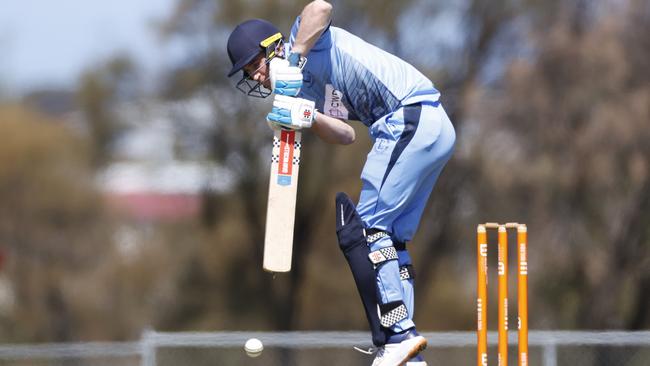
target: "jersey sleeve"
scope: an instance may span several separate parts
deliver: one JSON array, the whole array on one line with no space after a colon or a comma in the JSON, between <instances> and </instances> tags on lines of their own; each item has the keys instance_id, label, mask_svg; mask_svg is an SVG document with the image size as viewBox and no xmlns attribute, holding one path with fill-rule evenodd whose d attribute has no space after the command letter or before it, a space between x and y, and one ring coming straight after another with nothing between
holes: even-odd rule
<instances>
[{"instance_id":1,"label":"jersey sleeve","mask_svg":"<svg viewBox=\"0 0 650 366\"><path fill-rule=\"evenodd\" d=\"M329 49L331 46L331 42L332 42L330 29L331 21L321 35L312 48L310 52L313 51L319 51ZM302 17L298 16L295 21L292 27L289 40L291 46L293 46L295 39L300 23L301 18Z\"/></svg>"}]
</instances>

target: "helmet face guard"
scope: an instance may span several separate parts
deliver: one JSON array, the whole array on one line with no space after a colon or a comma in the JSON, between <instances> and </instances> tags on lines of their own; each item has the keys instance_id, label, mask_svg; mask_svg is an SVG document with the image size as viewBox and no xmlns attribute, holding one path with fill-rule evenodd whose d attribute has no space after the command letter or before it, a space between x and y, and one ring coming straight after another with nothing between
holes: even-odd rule
<instances>
[{"instance_id":1,"label":"helmet face guard","mask_svg":"<svg viewBox=\"0 0 650 366\"><path fill-rule=\"evenodd\" d=\"M273 91L263 86L263 84L259 82L254 80L249 77L245 72L241 79L236 84L237 89L243 93L248 96L260 98L265 98L269 96Z\"/></svg>"},{"instance_id":2,"label":"helmet face guard","mask_svg":"<svg viewBox=\"0 0 650 366\"><path fill-rule=\"evenodd\" d=\"M267 98L273 91L265 87L264 87L262 83L252 79L253 76L244 71L242 77L236 84L236 88L248 96L260 98ZM264 53L265 63L266 67L274 57L283 55L283 39L282 34L279 32L261 41L259 45L261 49L260 53ZM257 60L256 56L253 60Z\"/></svg>"}]
</instances>

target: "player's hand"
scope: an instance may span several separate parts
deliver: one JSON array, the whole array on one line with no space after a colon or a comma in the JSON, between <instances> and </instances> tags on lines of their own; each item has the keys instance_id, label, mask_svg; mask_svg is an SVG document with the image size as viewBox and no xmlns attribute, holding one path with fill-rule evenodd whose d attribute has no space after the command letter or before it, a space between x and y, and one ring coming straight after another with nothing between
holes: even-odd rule
<instances>
[{"instance_id":1,"label":"player's hand","mask_svg":"<svg viewBox=\"0 0 650 366\"><path fill-rule=\"evenodd\" d=\"M303 77L301 68L295 65L291 65L288 60L278 57L274 57L270 62L270 73L271 87L274 93L278 95L291 96L297 96L303 83Z\"/></svg>"},{"instance_id":2,"label":"player's hand","mask_svg":"<svg viewBox=\"0 0 650 366\"><path fill-rule=\"evenodd\" d=\"M271 128L278 127L293 129L297 129L308 128L312 126L315 110L315 102L306 99L286 96L282 95L276 95L274 98L272 111L268 114L266 118Z\"/></svg>"}]
</instances>

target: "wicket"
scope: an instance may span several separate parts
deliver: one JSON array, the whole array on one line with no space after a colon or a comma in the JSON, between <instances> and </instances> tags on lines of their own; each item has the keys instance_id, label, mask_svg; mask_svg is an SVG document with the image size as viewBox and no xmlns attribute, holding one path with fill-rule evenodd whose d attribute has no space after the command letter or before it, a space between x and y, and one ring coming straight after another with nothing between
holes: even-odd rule
<instances>
[{"instance_id":1,"label":"wicket","mask_svg":"<svg viewBox=\"0 0 650 366\"><path fill-rule=\"evenodd\" d=\"M487 292L488 275L487 262L488 250L487 229L498 229L498 234L498 358L498 366L507 366L508 344L508 229L517 229L518 288L518 366L528 366L528 316L527 283L527 228L525 224L511 223L501 224L493 223L478 224L477 231L477 270L478 274L477 281L477 335L478 339L477 356L477 366L487 366L487 301L488 297Z\"/></svg>"}]
</instances>

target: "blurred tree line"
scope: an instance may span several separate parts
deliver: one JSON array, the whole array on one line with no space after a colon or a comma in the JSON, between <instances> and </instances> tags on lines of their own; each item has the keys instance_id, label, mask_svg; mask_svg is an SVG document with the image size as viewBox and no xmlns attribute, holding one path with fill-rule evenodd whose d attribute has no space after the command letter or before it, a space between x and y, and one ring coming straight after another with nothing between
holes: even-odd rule
<instances>
[{"instance_id":1,"label":"blurred tree line","mask_svg":"<svg viewBox=\"0 0 650 366\"><path fill-rule=\"evenodd\" d=\"M650 324L650 151L648 147L650 112L650 9L644 0L604 1L467 0L448 3L376 0L351 2L334 1L333 25L345 28L406 59L430 77L442 92L443 103L457 130L457 150L436 186L419 231L410 247L418 276L416 319L421 330L473 330L475 314L475 226L482 221L516 221L528 223L530 246L530 320L532 328L561 329L649 328ZM170 69L156 91L155 99L178 103L201 99L211 107L210 158L235 174L237 183L229 193L203 192L203 212L196 220L148 225L139 232L139 250L124 255L113 239L124 223L107 211L91 179L96 169L110 161L110 144L121 131L116 102L142 97L133 62L120 57L82 75L75 99L87 125L85 135L73 134L54 120L14 105L0 105L0 128L5 142L0 145L0 244L10 258L4 272L11 280L16 294L12 310L0 312L1 338L17 340L134 339L145 326L163 330L365 329L366 325L353 282L334 233L334 194L341 190L358 197L360 171L371 144L363 125L353 122L359 140L349 147L330 146L305 133L296 223L293 271L272 277L261 269L271 133L263 122L269 103L244 97L225 76L230 65L225 49L226 37L238 22L251 17L266 18L287 31L306 2L278 1L178 0L173 14L159 23L162 37L187 49L186 58ZM189 111L173 116L181 124L191 119Z\"/></svg>"}]
</instances>

